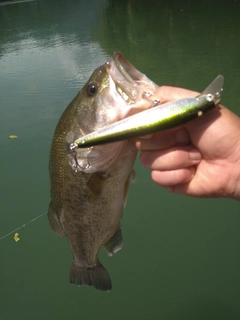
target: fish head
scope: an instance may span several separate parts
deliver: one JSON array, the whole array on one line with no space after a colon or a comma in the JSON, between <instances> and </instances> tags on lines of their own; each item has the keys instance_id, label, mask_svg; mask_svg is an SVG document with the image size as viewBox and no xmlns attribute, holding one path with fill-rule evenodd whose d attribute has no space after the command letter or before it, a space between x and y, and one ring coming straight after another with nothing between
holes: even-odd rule
<instances>
[{"instance_id":1,"label":"fish head","mask_svg":"<svg viewBox=\"0 0 240 320\"><path fill-rule=\"evenodd\" d=\"M66 138L66 142L68 146L78 138L92 132L123 119L129 116L142 111L151 107L156 103L151 98L151 96L158 86L139 71L129 62L123 56L118 50L116 53L101 66L94 71L86 84L72 102L71 113L71 124ZM78 149L69 154L70 163L75 171L84 171L90 173L107 170L129 144L129 141L125 141L83 149Z\"/></svg>"}]
</instances>

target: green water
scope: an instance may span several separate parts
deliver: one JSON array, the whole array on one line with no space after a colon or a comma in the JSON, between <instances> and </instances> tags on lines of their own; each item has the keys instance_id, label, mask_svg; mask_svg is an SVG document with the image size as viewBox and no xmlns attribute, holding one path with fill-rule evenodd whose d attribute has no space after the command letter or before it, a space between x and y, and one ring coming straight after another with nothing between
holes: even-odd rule
<instances>
[{"instance_id":1,"label":"green water","mask_svg":"<svg viewBox=\"0 0 240 320\"><path fill-rule=\"evenodd\" d=\"M195 199L174 195L158 187L151 181L150 172L137 162L135 167L138 181L131 189L123 220L124 249L111 258L101 251L101 260L110 273L114 289L109 293L98 292L92 288L71 286L68 281L71 254L66 240L58 237L50 230L46 215L49 199L48 159L52 135L61 113L87 80L93 70L105 61L117 48L140 70L157 83L185 87L201 91L219 74L224 74L225 80L222 103L240 115L239 81L240 77L240 1L191 1L95 0L42 0L0 5L0 166L1 170L0 191L0 320L79 319L176 320L180 319L203 320L210 319L225 320L240 319L240 202L224 199ZM13 241L14 233L6 235L19 227L20 242ZM9 140L8 135L18 135L17 139Z\"/></svg>"}]
</instances>

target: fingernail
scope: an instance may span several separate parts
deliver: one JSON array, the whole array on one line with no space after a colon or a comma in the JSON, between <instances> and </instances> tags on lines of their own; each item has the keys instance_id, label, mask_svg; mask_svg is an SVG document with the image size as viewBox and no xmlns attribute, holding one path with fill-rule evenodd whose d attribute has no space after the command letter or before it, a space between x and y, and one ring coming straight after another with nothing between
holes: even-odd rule
<instances>
[{"instance_id":1,"label":"fingernail","mask_svg":"<svg viewBox=\"0 0 240 320\"><path fill-rule=\"evenodd\" d=\"M183 129L182 129L178 131L177 130L176 137L176 141L177 143L183 145L181 144L186 144L190 143L190 138L188 133L187 130Z\"/></svg>"},{"instance_id":2,"label":"fingernail","mask_svg":"<svg viewBox=\"0 0 240 320\"><path fill-rule=\"evenodd\" d=\"M189 156L191 160L195 160L198 161L202 159L202 156L200 152L196 149L193 149L189 151Z\"/></svg>"}]
</instances>

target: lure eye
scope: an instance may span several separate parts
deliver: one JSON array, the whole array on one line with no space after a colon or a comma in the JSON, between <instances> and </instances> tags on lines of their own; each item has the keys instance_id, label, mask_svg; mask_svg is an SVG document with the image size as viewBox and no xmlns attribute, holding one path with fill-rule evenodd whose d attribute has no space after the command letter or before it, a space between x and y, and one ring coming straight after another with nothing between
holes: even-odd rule
<instances>
[{"instance_id":1,"label":"lure eye","mask_svg":"<svg viewBox=\"0 0 240 320\"><path fill-rule=\"evenodd\" d=\"M93 96L97 93L98 89L98 85L96 83L92 83L90 84L89 84L86 91L87 91L87 95L89 96Z\"/></svg>"},{"instance_id":2,"label":"lure eye","mask_svg":"<svg viewBox=\"0 0 240 320\"><path fill-rule=\"evenodd\" d=\"M207 101L211 102L212 101L214 100L214 96L211 94L207 94L207 98L206 96Z\"/></svg>"}]
</instances>

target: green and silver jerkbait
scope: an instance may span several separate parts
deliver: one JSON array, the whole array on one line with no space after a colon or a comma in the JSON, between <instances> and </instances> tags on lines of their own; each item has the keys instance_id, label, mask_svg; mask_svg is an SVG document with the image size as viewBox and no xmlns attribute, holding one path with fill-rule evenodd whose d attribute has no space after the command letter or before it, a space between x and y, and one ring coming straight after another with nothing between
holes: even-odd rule
<instances>
[{"instance_id":1,"label":"green and silver jerkbait","mask_svg":"<svg viewBox=\"0 0 240 320\"><path fill-rule=\"evenodd\" d=\"M72 152L76 148L87 148L98 145L129 139L135 137L143 136L152 133L176 127L182 125L203 115L217 106L220 101L220 97L224 81L224 77L222 75L218 75L215 79L199 96L186 98L159 105L146 110L129 117L91 133L81 137L69 146Z\"/></svg>"}]
</instances>

